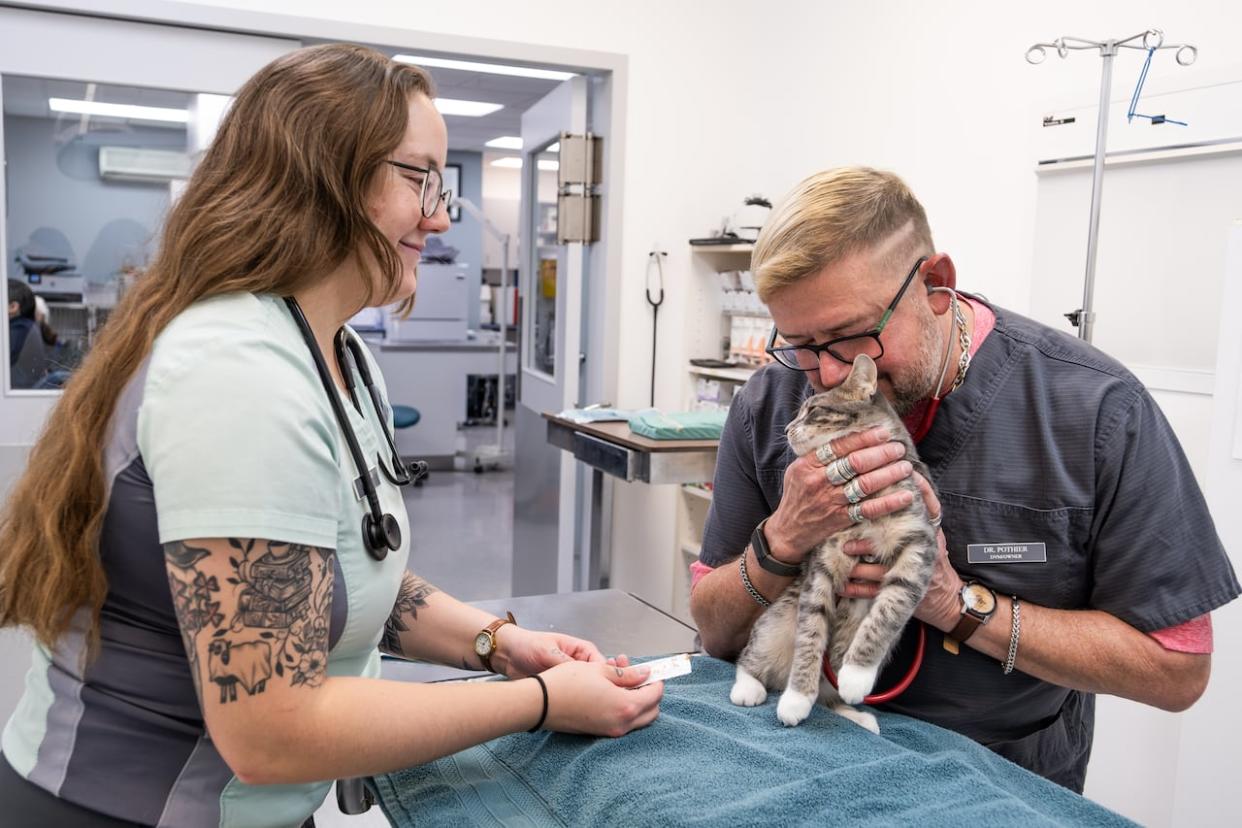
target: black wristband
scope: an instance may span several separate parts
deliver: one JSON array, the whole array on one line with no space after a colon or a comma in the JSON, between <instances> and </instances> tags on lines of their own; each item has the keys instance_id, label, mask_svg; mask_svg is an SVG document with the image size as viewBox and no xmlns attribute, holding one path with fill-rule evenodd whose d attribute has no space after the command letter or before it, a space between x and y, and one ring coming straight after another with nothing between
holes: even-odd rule
<instances>
[{"instance_id":1,"label":"black wristband","mask_svg":"<svg viewBox=\"0 0 1242 828\"><path fill-rule=\"evenodd\" d=\"M751 538L751 544L757 561L763 569L773 574L783 577L795 577L801 574L802 566L788 564L772 557L763 531L768 519L766 518L756 526Z\"/></svg>"},{"instance_id":2,"label":"black wristband","mask_svg":"<svg viewBox=\"0 0 1242 828\"><path fill-rule=\"evenodd\" d=\"M546 719L549 706L549 700L548 693L545 682L539 675L536 674L531 676L540 686L542 693L542 711L538 721L531 729L526 732L533 733L541 729Z\"/></svg>"}]
</instances>

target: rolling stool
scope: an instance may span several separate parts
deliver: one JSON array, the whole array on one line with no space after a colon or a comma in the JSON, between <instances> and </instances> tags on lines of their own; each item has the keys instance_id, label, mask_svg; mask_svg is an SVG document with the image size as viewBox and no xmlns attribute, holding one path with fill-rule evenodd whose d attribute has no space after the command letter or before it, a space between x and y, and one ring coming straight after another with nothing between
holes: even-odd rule
<instances>
[{"instance_id":1,"label":"rolling stool","mask_svg":"<svg viewBox=\"0 0 1242 828\"><path fill-rule=\"evenodd\" d=\"M411 406L403 405L392 405L392 412L395 429L406 429L414 426L420 421L421 417L419 410ZM420 476L416 477L414 483L415 487L421 487L429 472L424 470Z\"/></svg>"}]
</instances>

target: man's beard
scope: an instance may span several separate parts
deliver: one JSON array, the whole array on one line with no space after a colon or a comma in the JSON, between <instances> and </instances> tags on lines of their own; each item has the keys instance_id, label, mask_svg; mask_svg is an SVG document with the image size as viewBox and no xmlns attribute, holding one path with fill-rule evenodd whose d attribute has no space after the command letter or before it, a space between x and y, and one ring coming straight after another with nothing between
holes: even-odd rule
<instances>
[{"instance_id":1,"label":"man's beard","mask_svg":"<svg viewBox=\"0 0 1242 828\"><path fill-rule=\"evenodd\" d=\"M946 343L941 321L925 306L919 309L925 339L918 351L916 360L899 376L891 374L889 378L893 395L892 403L898 414L903 417L911 413L919 403L934 395L943 365Z\"/></svg>"}]
</instances>

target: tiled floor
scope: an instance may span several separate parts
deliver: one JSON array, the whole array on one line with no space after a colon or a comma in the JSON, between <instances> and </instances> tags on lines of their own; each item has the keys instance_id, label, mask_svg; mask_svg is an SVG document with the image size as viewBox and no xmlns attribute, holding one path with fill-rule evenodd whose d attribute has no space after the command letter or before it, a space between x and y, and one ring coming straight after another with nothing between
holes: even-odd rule
<instances>
[{"instance_id":1,"label":"tiled floor","mask_svg":"<svg viewBox=\"0 0 1242 828\"><path fill-rule=\"evenodd\" d=\"M410 569L451 595L465 601L507 597L512 593L513 471L486 472L480 475L470 472L434 471L422 486L408 489L405 497L411 530Z\"/></svg>"}]
</instances>

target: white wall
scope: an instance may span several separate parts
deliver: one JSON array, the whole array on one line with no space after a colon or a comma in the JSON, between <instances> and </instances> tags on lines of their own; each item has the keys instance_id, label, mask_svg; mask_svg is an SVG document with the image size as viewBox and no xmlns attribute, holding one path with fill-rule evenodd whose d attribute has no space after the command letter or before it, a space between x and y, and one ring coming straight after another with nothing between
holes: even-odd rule
<instances>
[{"instance_id":1,"label":"white wall","mask_svg":"<svg viewBox=\"0 0 1242 828\"><path fill-rule=\"evenodd\" d=\"M1213 615L1216 653L1210 687L1198 704L1182 716L1172 823L1179 825L1235 824L1238 773L1234 740L1239 731L1238 699L1242 694L1242 609L1236 602ZM1210 431L1210 455L1207 467L1207 494L1221 538L1230 553L1236 570L1242 569L1242 513L1237 509L1238 494L1242 489L1242 288L1242 219L1234 223L1229 235L1224 295L1220 304L1220 351L1216 364L1215 409Z\"/></svg>"},{"instance_id":2,"label":"white wall","mask_svg":"<svg viewBox=\"0 0 1242 828\"><path fill-rule=\"evenodd\" d=\"M1086 53L1032 68L1022 58L1029 44L1067 34L1089 37L1124 36L1154 26L1201 47L1198 66L1175 71L1193 74L1232 60L1242 22L1242 4L1225 0L1195 3L1049 0L1038 4L896 0L882 4L716 0L706 14L702 5L637 0L627 4L590 5L562 0L419 4L390 0L341 4L332 0L267 0L266 11L458 35L627 54L626 174L611 187L623 197L621 332L644 331L623 337L616 404L639 405L646 399L650 353L643 345L651 316L643 298L644 263L654 242L667 248L668 297L662 311L662 356L657 403L675 407L683 395L688 348L677 341L697 298L686 240L709 230L751 191L778 196L811 171L840 164L864 163L896 170L910 181L927 208L940 249L953 253L963 285L1021 312L1029 299L1036 183L1028 160L1029 120L1034 103L1080 92L1089 101L1098 87L1099 59ZM615 507L614 574L619 585L667 604L674 530L674 499L652 487L618 485ZM1177 758L1167 752L1130 753L1092 767L1090 784L1114 783L1106 803L1148 824L1167 825ZM1141 764L1169 783L1146 796L1125 794L1124 783ZM1117 86L1133 83L1137 63L1117 70ZM250 0L211 0L210 5L251 10ZM1152 67L1153 82L1172 71L1167 62ZM1119 747L1122 733L1103 733L1100 737ZM1147 731L1161 744L1167 731Z\"/></svg>"}]
</instances>

